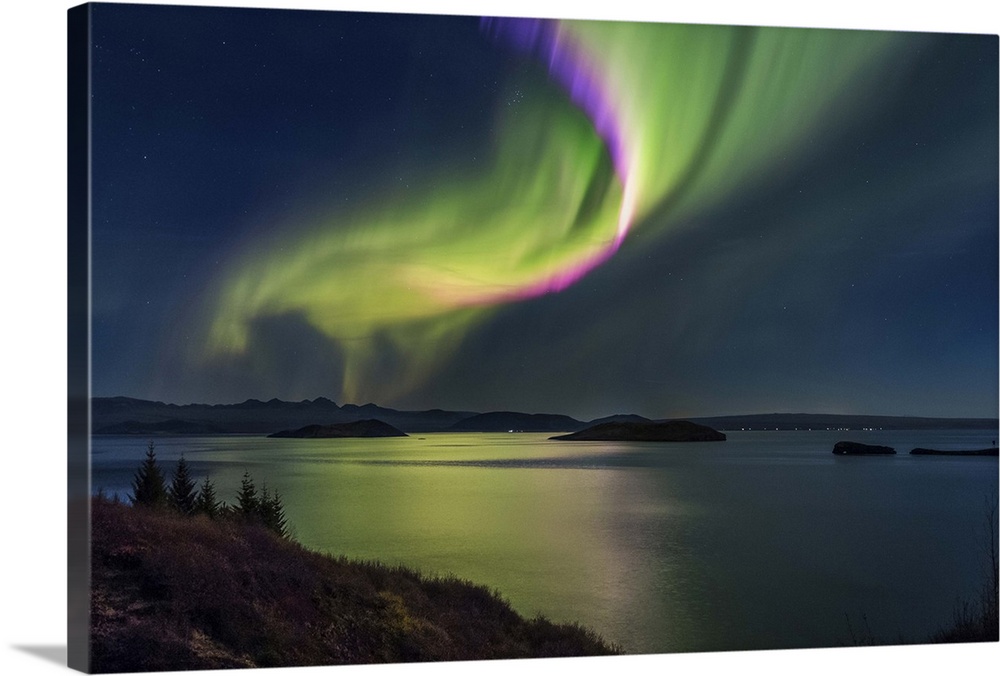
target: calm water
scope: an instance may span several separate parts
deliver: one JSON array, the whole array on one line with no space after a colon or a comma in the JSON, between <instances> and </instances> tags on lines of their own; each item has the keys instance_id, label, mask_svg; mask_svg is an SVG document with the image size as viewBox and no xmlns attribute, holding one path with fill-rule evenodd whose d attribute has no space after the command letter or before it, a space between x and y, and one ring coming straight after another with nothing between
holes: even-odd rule
<instances>
[{"instance_id":1,"label":"calm water","mask_svg":"<svg viewBox=\"0 0 1000 676\"><path fill-rule=\"evenodd\" d=\"M182 451L199 478L210 474L222 499L233 501L244 470L281 493L296 538L311 549L411 566L431 574L451 573L498 589L523 614L584 623L634 653L850 645L850 625L858 634L865 623L880 639L921 638L949 621L958 599L974 595L982 581L986 504L997 497L998 466L995 458L912 457L906 453L914 446L954 449L987 447L997 434L987 431L850 432L730 432L726 442L706 444L553 442L544 434L432 434L394 439L298 440L246 436L157 438L157 454L168 471ZM93 488L126 494L147 442L137 437L96 437L93 442ZM843 458L831 455L832 445L841 438L895 446L899 456Z\"/></svg>"}]
</instances>

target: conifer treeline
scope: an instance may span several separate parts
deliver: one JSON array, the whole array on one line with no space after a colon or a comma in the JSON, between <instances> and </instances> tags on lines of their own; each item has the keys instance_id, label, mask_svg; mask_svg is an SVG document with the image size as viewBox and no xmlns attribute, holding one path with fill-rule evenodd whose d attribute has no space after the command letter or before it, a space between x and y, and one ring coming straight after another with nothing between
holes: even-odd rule
<instances>
[{"instance_id":1,"label":"conifer treeline","mask_svg":"<svg viewBox=\"0 0 1000 676\"><path fill-rule=\"evenodd\" d=\"M168 486L156 459L154 444L150 441L145 458L136 473L132 483L132 492L128 497L133 506L160 509L170 509L186 516L202 514L210 518L237 518L260 523L282 537L288 537L287 522L281 497L277 491L271 492L264 483L258 491L248 471L244 473L236 504L231 506L217 499L214 484L207 475L199 489L191 475L189 467L182 453Z\"/></svg>"}]
</instances>

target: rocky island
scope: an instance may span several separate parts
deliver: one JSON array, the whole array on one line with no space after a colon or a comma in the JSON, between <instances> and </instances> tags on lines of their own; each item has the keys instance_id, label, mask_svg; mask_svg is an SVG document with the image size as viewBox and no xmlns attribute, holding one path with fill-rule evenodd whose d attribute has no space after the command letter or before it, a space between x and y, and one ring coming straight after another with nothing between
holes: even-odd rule
<instances>
[{"instance_id":1,"label":"rocky island","mask_svg":"<svg viewBox=\"0 0 1000 676\"><path fill-rule=\"evenodd\" d=\"M910 451L910 455L928 455L951 456L998 456L998 448L994 447L990 448L973 450L940 450L920 448L915 448Z\"/></svg>"},{"instance_id":2,"label":"rocky island","mask_svg":"<svg viewBox=\"0 0 1000 676\"><path fill-rule=\"evenodd\" d=\"M330 438L385 437L399 437L408 435L393 426L376 419L367 419L351 422L327 425L310 425L294 430L285 430L268 435L269 438Z\"/></svg>"},{"instance_id":3,"label":"rocky island","mask_svg":"<svg viewBox=\"0 0 1000 676\"><path fill-rule=\"evenodd\" d=\"M684 442L726 441L726 435L710 427L682 420L662 422L634 422L622 421L601 423L571 434L549 437L553 440L574 441L639 441Z\"/></svg>"},{"instance_id":4,"label":"rocky island","mask_svg":"<svg viewBox=\"0 0 1000 676\"><path fill-rule=\"evenodd\" d=\"M864 444L859 442L847 441L841 441L834 444L833 453L837 455L881 455L896 454L896 452L892 447L877 445Z\"/></svg>"}]
</instances>

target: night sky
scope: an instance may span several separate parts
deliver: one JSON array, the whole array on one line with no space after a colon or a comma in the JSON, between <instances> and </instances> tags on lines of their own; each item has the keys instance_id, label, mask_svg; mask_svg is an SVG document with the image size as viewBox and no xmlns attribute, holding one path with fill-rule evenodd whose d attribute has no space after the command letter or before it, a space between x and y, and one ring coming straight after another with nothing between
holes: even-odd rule
<instances>
[{"instance_id":1,"label":"night sky","mask_svg":"<svg viewBox=\"0 0 1000 676\"><path fill-rule=\"evenodd\" d=\"M998 45L996 36L582 22L566 23L328 12L96 5L93 15L93 396L123 395L179 403L328 397L340 403L374 403L399 408L559 412L586 419L621 411L660 417L777 412L995 417L998 406Z\"/></svg>"}]
</instances>

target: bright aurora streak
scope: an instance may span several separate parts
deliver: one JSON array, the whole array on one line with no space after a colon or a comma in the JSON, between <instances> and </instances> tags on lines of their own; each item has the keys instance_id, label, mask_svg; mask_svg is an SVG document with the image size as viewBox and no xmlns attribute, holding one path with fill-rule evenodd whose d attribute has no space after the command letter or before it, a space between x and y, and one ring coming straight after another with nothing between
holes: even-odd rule
<instances>
[{"instance_id":1,"label":"bright aurora streak","mask_svg":"<svg viewBox=\"0 0 1000 676\"><path fill-rule=\"evenodd\" d=\"M483 19L481 32L499 48L529 55L548 75L548 86L534 88L514 115L501 116L489 170L430 176L416 200L396 199L388 188L383 199L352 211L303 222L275 224L267 241L252 240L230 260L203 309L208 349L194 360L240 358L252 353L254 321L295 315L338 345L344 360L343 383L330 383L343 400L389 402L420 384L496 306L566 289L606 261L642 229L669 231L670 224L736 189L751 187L811 135L831 132L856 98L877 95L876 83L892 48L893 34L880 32L541 20ZM392 376L374 375L387 349L394 354Z\"/></svg>"}]
</instances>

